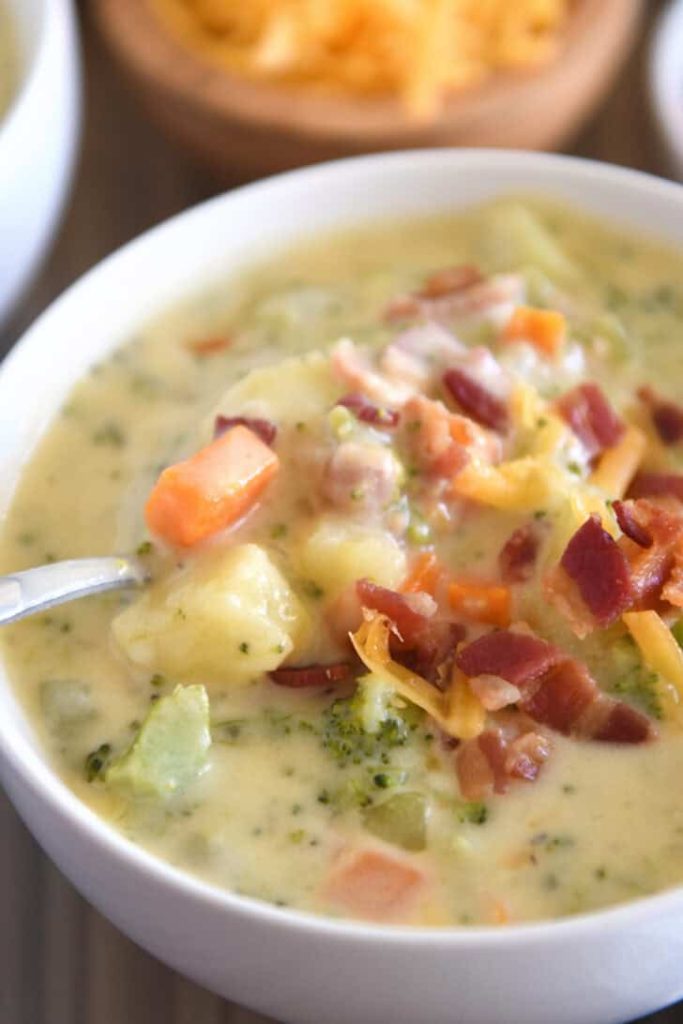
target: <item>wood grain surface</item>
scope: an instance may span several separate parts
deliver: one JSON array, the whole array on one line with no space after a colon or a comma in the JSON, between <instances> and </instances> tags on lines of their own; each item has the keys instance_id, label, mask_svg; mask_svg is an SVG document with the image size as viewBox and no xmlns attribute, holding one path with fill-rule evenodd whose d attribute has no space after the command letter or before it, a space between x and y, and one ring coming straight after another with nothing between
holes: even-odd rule
<instances>
[{"instance_id":1,"label":"wood grain surface","mask_svg":"<svg viewBox=\"0 0 683 1024\"><path fill-rule=\"evenodd\" d=\"M0 796L0 1024L267 1024L264 1018L230 1005L181 978L132 944L81 899L37 847L5 798ZM216 192L216 184L171 146L144 119L136 103L121 85L86 18L83 27L87 105L83 151L72 200L56 245L40 277L11 324L0 335L0 353L5 352L37 314L74 279L108 253L152 225ZM647 104L644 65L646 33L603 108L571 148L572 153L665 174ZM648 1018L649 1024L683 1024L683 1003ZM661 4L648 0L648 22L652 20Z\"/></svg>"}]
</instances>

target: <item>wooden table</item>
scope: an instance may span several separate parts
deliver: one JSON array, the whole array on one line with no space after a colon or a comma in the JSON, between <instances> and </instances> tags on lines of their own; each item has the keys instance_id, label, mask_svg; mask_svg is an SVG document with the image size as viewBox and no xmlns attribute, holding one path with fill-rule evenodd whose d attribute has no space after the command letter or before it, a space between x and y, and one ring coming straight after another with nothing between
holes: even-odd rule
<instances>
[{"instance_id":1,"label":"wooden table","mask_svg":"<svg viewBox=\"0 0 683 1024\"><path fill-rule=\"evenodd\" d=\"M4 797L0 797L0 1024L240 1024L258 1024L266 1019L228 1004L188 982L137 948L83 901L40 851ZM216 192L216 183L168 144L143 117L117 77L85 17L83 24L87 102L83 151L72 201L55 247L37 283L9 327L0 333L0 353L6 351L32 319L75 278L117 247L154 224ZM662 174L664 170L647 107L644 68L646 33L607 102L570 150L574 153ZM648 1019L653 1024L683 1022L683 1003ZM648 0L648 20L652 20L659 4Z\"/></svg>"}]
</instances>

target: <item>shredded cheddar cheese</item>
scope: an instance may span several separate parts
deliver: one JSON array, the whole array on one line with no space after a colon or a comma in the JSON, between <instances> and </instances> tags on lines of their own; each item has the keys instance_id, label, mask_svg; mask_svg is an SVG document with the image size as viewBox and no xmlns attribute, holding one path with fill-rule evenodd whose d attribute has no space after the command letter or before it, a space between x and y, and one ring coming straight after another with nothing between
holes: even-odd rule
<instances>
[{"instance_id":1,"label":"shredded cheddar cheese","mask_svg":"<svg viewBox=\"0 0 683 1024\"><path fill-rule=\"evenodd\" d=\"M417 119L433 116L445 94L477 84L497 70L527 70L548 62L558 51L572 0L350 0L152 0L157 11L170 30L204 58L226 70L255 79L313 86L329 91L366 95L398 95Z\"/></svg>"}]
</instances>

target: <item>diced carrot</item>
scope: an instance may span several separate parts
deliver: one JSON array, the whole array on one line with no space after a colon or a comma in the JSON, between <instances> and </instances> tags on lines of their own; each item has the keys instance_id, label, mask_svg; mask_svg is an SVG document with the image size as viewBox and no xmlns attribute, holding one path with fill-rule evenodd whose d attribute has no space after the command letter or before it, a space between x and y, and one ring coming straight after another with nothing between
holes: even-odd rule
<instances>
[{"instance_id":1,"label":"diced carrot","mask_svg":"<svg viewBox=\"0 0 683 1024\"><path fill-rule=\"evenodd\" d=\"M526 341L533 345L544 355L553 356L557 354L563 346L566 336L566 320L563 314L556 311L521 306L516 308L503 330L502 340L507 342Z\"/></svg>"},{"instance_id":2,"label":"diced carrot","mask_svg":"<svg viewBox=\"0 0 683 1024\"><path fill-rule=\"evenodd\" d=\"M149 497L145 510L147 525L152 532L171 544L184 547L191 546L228 526L244 514L254 503L278 469L279 461L274 452L246 427L239 425L232 428L187 460L168 467L162 472Z\"/></svg>"},{"instance_id":3,"label":"diced carrot","mask_svg":"<svg viewBox=\"0 0 683 1024\"><path fill-rule=\"evenodd\" d=\"M333 904L353 914L367 919L384 920L396 917L409 910L425 881L425 875L418 867L401 857L393 855L379 849L365 849L353 853L334 866L324 888L324 897Z\"/></svg>"},{"instance_id":4,"label":"diced carrot","mask_svg":"<svg viewBox=\"0 0 683 1024\"><path fill-rule=\"evenodd\" d=\"M400 589L402 593L426 592L434 597L442 573L436 556L433 551L425 551L420 554L413 563L411 570L401 585Z\"/></svg>"},{"instance_id":5,"label":"diced carrot","mask_svg":"<svg viewBox=\"0 0 683 1024\"><path fill-rule=\"evenodd\" d=\"M449 584L448 591L449 602L453 610L474 621L505 628L510 623L511 603L511 596L509 588L496 584L489 584L472 581L457 581Z\"/></svg>"},{"instance_id":6,"label":"diced carrot","mask_svg":"<svg viewBox=\"0 0 683 1024\"><path fill-rule=\"evenodd\" d=\"M233 338L228 335L215 335L192 340L185 343L185 347L190 350L193 354L200 356L210 356L225 351L230 348L233 342Z\"/></svg>"}]
</instances>

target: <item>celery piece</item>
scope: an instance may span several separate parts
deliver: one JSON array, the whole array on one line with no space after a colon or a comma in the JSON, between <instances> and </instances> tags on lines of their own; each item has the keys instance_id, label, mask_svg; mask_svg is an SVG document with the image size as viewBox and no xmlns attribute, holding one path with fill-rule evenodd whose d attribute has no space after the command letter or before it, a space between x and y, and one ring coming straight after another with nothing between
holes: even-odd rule
<instances>
[{"instance_id":1,"label":"celery piece","mask_svg":"<svg viewBox=\"0 0 683 1024\"><path fill-rule=\"evenodd\" d=\"M209 701L205 688L199 685L177 686L173 692L155 702L130 747L110 765L106 773L107 784L127 791L137 797L166 798L183 789L205 770L211 739L209 724Z\"/></svg>"},{"instance_id":2,"label":"celery piece","mask_svg":"<svg viewBox=\"0 0 683 1024\"><path fill-rule=\"evenodd\" d=\"M385 841L414 852L424 850L426 843L426 830L427 808L424 796L416 792L401 792L390 797L384 802L367 807L363 813L364 825L368 831Z\"/></svg>"},{"instance_id":3,"label":"celery piece","mask_svg":"<svg viewBox=\"0 0 683 1024\"><path fill-rule=\"evenodd\" d=\"M481 237L482 254L493 269L511 271L533 266L539 269L554 283L575 283L579 275L578 269L535 213L518 201L500 201L484 213Z\"/></svg>"}]
</instances>

